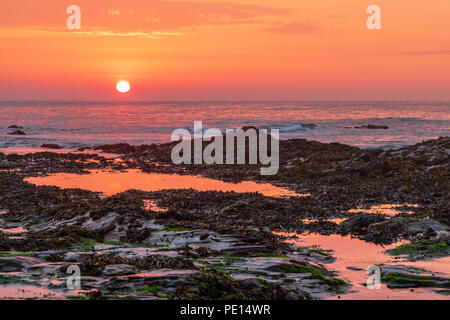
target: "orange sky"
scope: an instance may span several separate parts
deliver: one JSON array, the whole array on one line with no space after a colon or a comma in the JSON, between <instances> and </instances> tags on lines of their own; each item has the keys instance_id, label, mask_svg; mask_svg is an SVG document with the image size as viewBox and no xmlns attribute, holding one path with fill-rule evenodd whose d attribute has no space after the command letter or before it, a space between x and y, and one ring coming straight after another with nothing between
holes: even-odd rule
<instances>
[{"instance_id":1,"label":"orange sky","mask_svg":"<svg viewBox=\"0 0 450 320\"><path fill-rule=\"evenodd\" d=\"M126 0L18 0L9 2L2 1L0 9L0 100L110 100L119 99L142 100L343 100L347 99L378 100L450 100L450 0L316 0L312 1L292 0L206 0L202 1ZM82 12L82 29L77 32L66 30L66 8L72 4L80 5ZM382 30L371 31L366 28L366 8L372 4L380 5L382 12ZM132 92L122 96L115 91L115 84L120 78L131 82Z\"/></svg>"}]
</instances>

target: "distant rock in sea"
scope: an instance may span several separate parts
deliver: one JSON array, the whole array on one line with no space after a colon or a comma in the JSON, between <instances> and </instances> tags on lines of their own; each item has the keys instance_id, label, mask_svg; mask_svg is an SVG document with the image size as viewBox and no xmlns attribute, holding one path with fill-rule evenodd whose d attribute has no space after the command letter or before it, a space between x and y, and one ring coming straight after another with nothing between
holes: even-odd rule
<instances>
[{"instance_id":1,"label":"distant rock in sea","mask_svg":"<svg viewBox=\"0 0 450 320\"><path fill-rule=\"evenodd\" d=\"M12 135L25 135L27 134L23 131L21 130L17 130L15 131L7 134Z\"/></svg>"},{"instance_id":2,"label":"distant rock in sea","mask_svg":"<svg viewBox=\"0 0 450 320\"><path fill-rule=\"evenodd\" d=\"M41 148L52 149L62 149L62 147L60 145L56 144L45 144L41 145Z\"/></svg>"},{"instance_id":3,"label":"distant rock in sea","mask_svg":"<svg viewBox=\"0 0 450 320\"><path fill-rule=\"evenodd\" d=\"M389 129L389 127L384 125L377 125L367 124L369 125L365 125L358 127L353 127L356 129Z\"/></svg>"},{"instance_id":4,"label":"distant rock in sea","mask_svg":"<svg viewBox=\"0 0 450 320\"><path fill-rule=\"evenodd\" d=\"M12 129L23 129L23 127L16 125L11 125L7 128Z\"/></svg>"}]
</instances>

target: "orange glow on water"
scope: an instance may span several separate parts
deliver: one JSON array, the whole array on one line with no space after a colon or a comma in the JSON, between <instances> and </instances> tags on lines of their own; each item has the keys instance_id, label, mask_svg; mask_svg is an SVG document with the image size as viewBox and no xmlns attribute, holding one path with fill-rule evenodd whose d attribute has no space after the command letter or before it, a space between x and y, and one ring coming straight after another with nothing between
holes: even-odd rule
<instances>
[{"instance_id":1,"label":"orange glow on water","mask_svg":"<svg viewBox=\"0 0 450 320\"><path fill-rule=\"evenodd\" d=\"M57 186L61 188L80 188L96 192L100 192L107 196L109 196L132 189L152 192L156 191L172 189L194 189L198 191L214 191L244 193L248 193L257 192L265 196L272 197L305 196L284 188L278 187L267 183L261 184L251 181L245 181L236 184L197 176L171 174L149 173L144 173L138 170L129 170L125 172L94 171L90 174L83 175L63 173L58 173L43 177L34 177L25 179L26 181L39 186L48 185Z\"/></svg>"},{"instance_id":2,"label":"orange glow on water","mask_svg":"<svg viewBox=\"0 0 450 320\"><path fill-rule=\"evenodd\" d=\"M378 214L383 214L389 216L394 216L403 212L409 214L414 213L410 210L406 211L401 211L400 208L415 208L419 206L416 204L381 204L383 205L379 205L373 206L367 209L362 208L352 209L348 210L349 213L357 213Z\"/></svg>"},{"instance_id":3,"label":"orange glow on water","mask_svg":"<svg viewBox=\"0 0 450 320\"><path fill-rule=\"evenodd\" d=\"M424 261L408 261L389 255L385 251L396 247L407 242L403 241L386 246L382 246L367 242L350 236L309 234L303 234L274 232L277 234L291 238L287 242L299 247L317 247L323 250L331 250L333 256L337 258L334 262L327 264L327 269L338 272L338 277L345 280L353 285L352 292L338 296L341 299L373 299L377 300L396 299L449 299L444 295L438 294L429 289L423 288L416 288L414 294L410 293L410 288L400 289L389 289L383 283L380 290L371 290L363 285L367 280L367 268L375 264L396 265L402 265L419 268L446 275L450 275L450 257L445 257L437 259ZM331 299L339 299L336 295Z\"/></svg>"}]
</instances>

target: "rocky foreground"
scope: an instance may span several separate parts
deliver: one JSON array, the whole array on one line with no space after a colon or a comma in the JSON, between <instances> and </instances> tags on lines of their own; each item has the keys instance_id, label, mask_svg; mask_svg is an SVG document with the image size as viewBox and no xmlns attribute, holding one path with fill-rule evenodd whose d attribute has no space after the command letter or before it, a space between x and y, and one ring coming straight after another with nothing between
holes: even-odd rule
<instances>
[{"instance_id":1,"label":"rocky foreground","mask_svg":"<svg viewBox=\"0 0 450 320\"><path fill-rule=\"evenodd\" d=\"M349 284L327 269L327 265L334 260L332 253L314 248L299 248L286 244L284 234L289 232L351 235L377 244L389 244L399 240L406 240L405 244L392 250L391 254L405 256L411 260L430 259L450 255L450 137L446 137L394 150L364 150L340 144L326 144L303 140L280 141L281 166L276 176L259 176L260 165L209 166L203 165L173 166L170 159L171 144L134 147L126 144L98 146L96 150L120 155L120 159L109 159L96 155L76 154L38 153L21 156L0 154L0 292L1 296L21 296L9 290L27 288L45 298L102 299L321 299L353 290ZM62 190L55 187L40 187L24 182L24 178L60 172L87 174L93 169L112 170L140 169L144 172L156 172L201 175L212 178L235 182L246 180L270 183L311 195L307 197L274 198L251 194L173 190L150 192L131 190L108 198L93 192L77 189ZM382 279L388 286L450 288L450 280L426 273L386 266ZM400 212L393 216L384 214L352 213L351 209L363 210L379 204L397 204ZM68 290L66 283L68 276L67 270L73 264L81 269L81 290ZM344 220L338 224L336 218Z\"/></svg>"}]
</instances>

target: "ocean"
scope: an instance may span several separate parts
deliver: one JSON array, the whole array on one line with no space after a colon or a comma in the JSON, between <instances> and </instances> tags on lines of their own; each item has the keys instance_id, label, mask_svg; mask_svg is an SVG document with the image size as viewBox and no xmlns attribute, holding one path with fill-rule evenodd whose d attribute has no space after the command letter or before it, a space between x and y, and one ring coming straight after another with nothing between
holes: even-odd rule
<instances>
[{"instance_id":1,"label":"ocean","mask_svg":"<svg viewBox=\"0 0 450 320\"><path fill-rule=\"evenodd\" d=\"M205 128L229 129L251 126L270 129L279 129L281 139L302 138L324 142L337 142L365 148L395 148L427 140L450 135L450 102L228 102L167 102L161 103L149 102L0 102L0 148L38 148L43 144L58 144L67 149L123 142L134 145L169 142L173 130L179 128L192 128L195 121L202 121ZM356 129L367 124L388 126L390 129ZM12 125L21 126L26 135L9 135L17 129L8 129Z\"/></svg>"}]
</instances>

